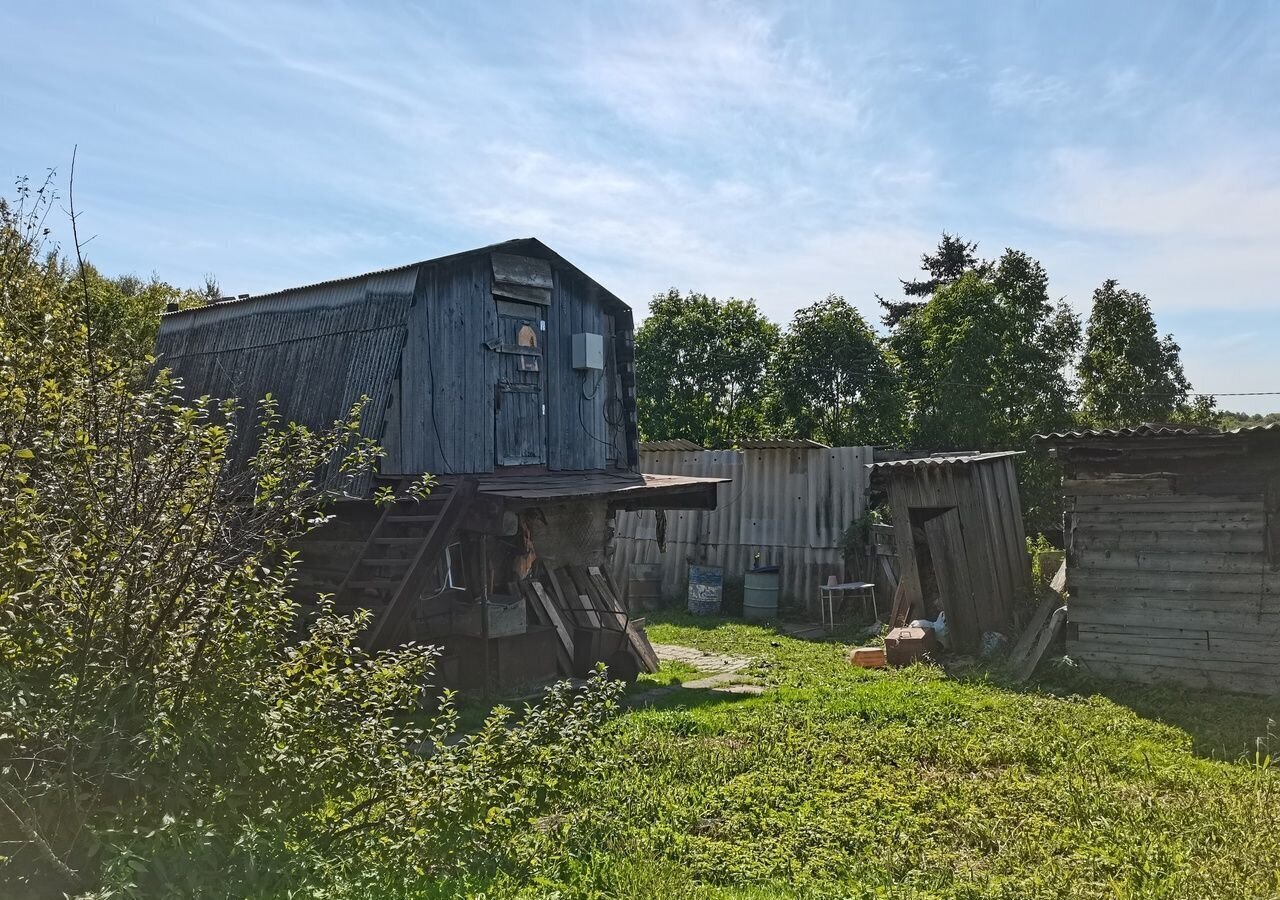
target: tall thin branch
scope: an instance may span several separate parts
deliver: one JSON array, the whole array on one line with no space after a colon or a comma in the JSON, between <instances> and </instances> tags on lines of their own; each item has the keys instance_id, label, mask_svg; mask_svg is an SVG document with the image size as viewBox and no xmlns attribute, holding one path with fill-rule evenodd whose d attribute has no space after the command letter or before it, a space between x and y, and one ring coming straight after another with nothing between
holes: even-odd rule
<instances>
[{"instance_id":1,"label":"tall thin branch","mask_svg":"<svg viewBox=\"0 0 1280 900\"><path fill-rule=\"evenodd\" d=\"M90 433L95 444L99 439L97 391L96 377L94 368L95 354L92 307L89 291L86 268L82 253L82 244L78 236L77 215L75 208L74 193L75 170L78 145L74 145L68 186L69 217L71 224L79 277L82 291L82 311L86 337L85 344L89 397Z\"/></svg>"}]
</instances>

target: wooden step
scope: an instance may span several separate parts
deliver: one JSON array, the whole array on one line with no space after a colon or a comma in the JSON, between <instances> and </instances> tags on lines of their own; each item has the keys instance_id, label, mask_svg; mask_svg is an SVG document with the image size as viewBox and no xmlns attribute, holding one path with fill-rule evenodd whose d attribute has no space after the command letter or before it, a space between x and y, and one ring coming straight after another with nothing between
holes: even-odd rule
<instances>
[{"instance_id":1,"label":"wooden step","mask_svg":"<svg viewBox=\"0 0 1280 900\"><path fill-rule=\"evenodd\" d=\"M376 545L401 545L405 546L412 545L418 545L422 543L425 538L421 536L413 537L378 537L373 539L372 543Z\"/></svg>"},{"instance_id":2,"label":"wooden step","mask_svg":"<svg viewBox=\"0 0 1280 900\"><path fill-rule=\"evenodd\" d=\"M360 564L365 565L376 566L380 568L405 568L411 561L410 559L401 557L371 557L362 559Z\"/></svg>"},{"instance_id":3,"label":"wooden step","mask_svg":"<svg viewBox=\"0 0 1280 900\"><path fill-rule=\"evenodd\" d=\"M347 583L347 589L352 590L373 590L394 591L398 586L399 582L395 579L375 579L377 580L357 581L352 581Z\"/></svg>"},{"instance_id":4,"label":"wooden step","mask_svg":"<svg viewBox=\"0 0 1280 900\"><path fill-rule=\"evenodd\" d=\"M419 515L411 514L402 514L388 515L385 521L389 524L426 527L432 525L437 521L438 517L437 513L424 513Z\"/></svg>"}]
</instances>

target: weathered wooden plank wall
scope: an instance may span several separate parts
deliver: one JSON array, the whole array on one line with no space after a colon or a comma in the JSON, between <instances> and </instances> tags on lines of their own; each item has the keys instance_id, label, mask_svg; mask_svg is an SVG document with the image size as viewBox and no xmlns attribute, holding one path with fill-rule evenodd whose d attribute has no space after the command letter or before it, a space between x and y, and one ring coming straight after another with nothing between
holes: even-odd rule
<instances>
[{"instance_id":1,"label":"weathered wooden plank wall","mask_svg":"<svg viewBox=\"0 0 1280 900\"><path fill-rule=\"evenodd\" d=\"M590 281L557 267L553 269L554 282L548 325L548 467L554 470L583 470L604 469L608 466L609 430L604 414L606 399L616 388L616 372L613 380L607 377L607 371L577 371L572 368L572 334L586 332L604 335L606 345L612 341L607 314Z\"/></svg>"},{"instance_id":2,"label":"weathered wooden plank wall","mask_svg":"<svg viewBox=\"0 0 1280 900\"><path fill-rule=\"evenodd\" d=\"M495 471L494 423L497 358L484 344L499 337L490 255L482 254L423 267L411 313L399 396L401 453L387 459L384 471L410 473L427 471L442 474ZM554 470L597 470L619 466L619 446L625 448L625 424L615 416L605 417L606 408L619 408L620 382L614 355L608 354L604 371L577 371L572 368L572 334L584 331L603 335L606 348L614 346L613 325L600 290L588 279L554 264L550 304L544 307L546 331L542 333L547 468Z\"/></svg>"},{"instance_id":3,"label":"weathered wooden plank wall","mask_svg":"<svg viewBox=\"0 0 1280 900\"><path fill-rule=\"evenodd\" d=\"M409 322L402 372L400 402L402 447L400 457L386 460L385 471L410 474L424 472L444 474L492 472L494 465L494 387L497 376L497 358L483 344L498 332L490 258L485 254L422 266Z\"/></svg>"},{"instance_id":4,"label":"weathered wooden plank wall","mask_svg":"<svg viewBox=\"0 0 1280 900\"><path fill-rule=\"evenodd\" d=\"M1016 606L1031 596L1030 572L1013 457L1005 456L964 462L921 462L911 465L880 468L876 479L887 487L904 593L916 612L925 608L926 592L920 561L929 559L943 592L963 595L946 598L957 608L948 614L958 641L966 650L975 650L985 631L1008 633L1013 629ZM965 565L965 575L936 571L940 561L931 559L925 528L933 517L944 515L944 510L955 510L957 528L953 531L932 527L934 540L947 547L947 565Z\"/></svg>"},{"instance_id":5,"label":"weathered wooden plank wall","mask_svg":"<svg viewBox=\"0 0 1280 900\"><path fill-rule=\"evenodd\" d=\"M1087 668L1107 676L1140 681L1170 681L1194 687L1265 693L1280 693L1280 575L1272 569L1268 543L1269 504L1266 473L1243 461L1219 468L1162 460L1161 467L1173 471L1130 477L1128 473L1082 471L1069 481L1069 654Z\"/></svg>"},{"instance_id":6,"label":"weathered wooden plank wall","mask_svg":"<svg viewBox=\"0 0 1280 900\"><path fill-rule=\"evenodd\" d=\"M871 447L808 447L743 450L695 451L642 451L640 468L648 473L731 478L720 486L716 510L673 510L666 512L666 551L659 551L654 511L618 512L612 571L620 584L627 580L631 565L659 565L662 595L672 599L685 596L689 564L723 566L727 580L738 579L757 563L780 565L782 601L809 609L816 618L818 588L831 574L844 579L843 532L863 515L868 474L866 466L874 458ZM891 597L880 597L882 616Z\"/></svg>"},{"instance_id":7,"label":"weathered wooden plank wall","mask_svg":"<svg viewBox=\"0 0 1280 900\"><path fill-rule=\"evenodd\" d=\"M509 252L482 250L363 276L312 285L164 317L157 346L161 361L185 377L195 393L239 397L250 405L269 392L278 399L283 418L320 428L343 416L362 394L373 398L364 417L365 434L382 440L386 452L381 471L388 475L487 473L495 470L495 405L499 356L488 344L500 339L495 294L536 305L547 329L540 333L546 382L541 403L526 403L519 422L529 422L535 408L546 430L546 465L551 470L574 471L636 467L631 312L604 289L536 240L501 245ZM572 335L582 332L601 334L606 354L604 370L573 370ZM495 281L494 265L504 266L505 278L544 279L544 287Z\"/></svg>"}]
</instances>

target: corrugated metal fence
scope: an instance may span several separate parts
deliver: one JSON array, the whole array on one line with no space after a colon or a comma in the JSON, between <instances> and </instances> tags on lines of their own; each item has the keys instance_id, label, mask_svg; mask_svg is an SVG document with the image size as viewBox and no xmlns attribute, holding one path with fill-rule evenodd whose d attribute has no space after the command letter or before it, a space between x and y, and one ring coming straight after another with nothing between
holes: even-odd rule
<instances>
[{"instance_id":1,"label":"corrugated metal fence","mask_svg":"<svg viewBox=\"0 0 1280 900\"><path fill-rule=\"evenodd\" d=\"M663 596L683 597L687 586L687 569L690 564L722 566L728 591L754 564L780 566L782 602L816 610L817 588L832 574L844 578L845 568L841 546L844 531L864 513L868 465L873 460L871 447L829 447L785 444L764 449L728 450L641 450L641 470L648 473L732 478L721 486L715 511L667 511L664 553L658 550L656 513L652 510L617 513L613 570L619 584L630 580L633 565L660 567Z\"/></svg>"}]
</instances>

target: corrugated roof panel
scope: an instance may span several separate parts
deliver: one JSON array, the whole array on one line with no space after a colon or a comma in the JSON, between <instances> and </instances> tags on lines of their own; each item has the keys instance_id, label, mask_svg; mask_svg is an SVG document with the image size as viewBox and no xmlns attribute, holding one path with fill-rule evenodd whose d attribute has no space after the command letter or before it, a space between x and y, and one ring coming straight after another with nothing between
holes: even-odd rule
<instances>
[{"instance_id":1,"label":"corrugated roof panel","mask_svg":"<svg viewBox=\"0 0 1280 900\"><path fill-rule=\"evenodd\" d=\"M738 442L738 449L749 450L772 449L799 449L828 448L828 445L807 439L756 439L752 440L745 440Z\"/></svg>"},{"instance_id":2,"label":"corrugated roof panel","mask_svg":"<svg viewBox=\"0 0 1280 900\"><path fill-rule=\"evenodd\" d=\"M1224 433L1237 434L1254 432L1275 431L1280 431L1280 422L1271 422L1271 423L1242 426L1230 430Z\"/></svg>"},{"instance_id":3,"label":"corrugated roof panel","mask_svg":"<svg viewBox=\"0 0 1280 900\"><path fill-rule=\"evenodd\" d=\"M691 441L684 439L670 439L665 440L641 442L639 448L642 452L701 451L706 449Z\"/></svg>"},{"instance_id":4,"label":"corrugated roof panel","mask_svg":"<svg viewBox=\"0 0 1280 900\"><path fill-rule=\"evenodd\" d=\"M1210 426L1180 425L1150 423L1131 427L1104 429L1084 429L1033 435L1033 441L1064 440L1115 439L1183 436L1194 435L1198 436L1219 434L1224 432Z\"/></svg>"},{"instance_id":5,"label":"corrugated roof panel","mask_svg":"<svg viewBox=\"0 0 1280 900\"><path fill-rule=\"evenodd\" d=\"M952 456L940 456L922 457L885 461L868 464L868 468L910 468L961 465L1022 455L1026 451L995 451L970 455Z\"/></svg>"},{"instance_id":6,"label":"corrugated roof panel","mask_svg":"<svg viewBox=\"0 0 1280 900\"><path fill-rule=\"evenodd\" d=\"M405 334L405 320L413 294L368 295L363 302L314 305L308 303L301 308L271 304L230 318L219 315L162 328L157 341L158 364L171 369L177 377L215 398L238 398L245 410L231 459L242 466L255 447L252 408L269 392L277 399L289 420L319 431L344 418L362 395L370 398L361 419L361 434L380 439L390 387L397 372ZM349 489L358 494L367 487L367 479Z\"/></svg>"},{"instance_id":7,"label":"corrugated roof panel","mask_svg":"<svg viewBox=\"0 0 1280 900\"><path fill-rule=\"evenodd\" d=\"M295 299L302 293L313 294L319 289L335 289L340 292L344 286L368 279L371 284L388 277L393 278L407 274L416 277L416 270L421 266L454 260L475 254L505 251L514 253L527 252L531 248L550 254L554 261L597 285L610 303L629 311L630 307L567 260L538 239L531 237L514 239L482 247L398 266L326 280L256 295L240 296L200 307L163 314L162 319L196 316L203 317L216 309L232 308L269 299Z\"/></svg>"}]
</instances>

